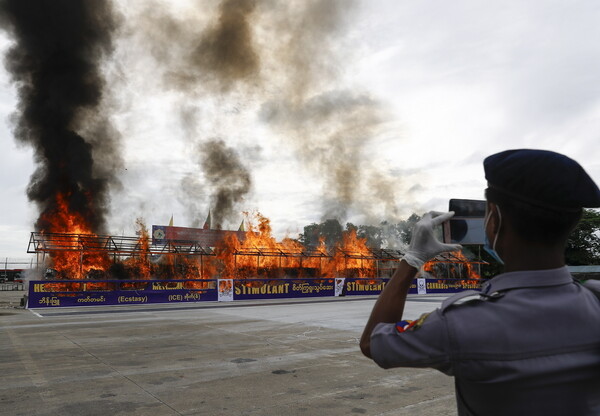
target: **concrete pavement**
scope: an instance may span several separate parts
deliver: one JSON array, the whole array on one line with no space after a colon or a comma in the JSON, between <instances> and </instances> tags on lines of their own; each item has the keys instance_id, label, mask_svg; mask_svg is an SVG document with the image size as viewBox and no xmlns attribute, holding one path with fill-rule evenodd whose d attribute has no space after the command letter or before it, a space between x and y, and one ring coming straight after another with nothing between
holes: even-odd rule
<instances>
[{"instance_id":1,"label":"concrete pavement","mask_svg":"<svg viewBox=\"0 0 600 416\"><path fill-rule=\"evenodd\" d=\"M358 340L375 298L348 298L172 305L145 305L121 307L93 307L35 310L37 314L8 305L7 296L19 298L11 292L0 293L0 415L287 415L456 415L453 380L436 371L407 369L382 370L359 353ZM410 296L406 309L407 318L413 318L440 305L444 295Z\"/></svg>"}]
</instances>

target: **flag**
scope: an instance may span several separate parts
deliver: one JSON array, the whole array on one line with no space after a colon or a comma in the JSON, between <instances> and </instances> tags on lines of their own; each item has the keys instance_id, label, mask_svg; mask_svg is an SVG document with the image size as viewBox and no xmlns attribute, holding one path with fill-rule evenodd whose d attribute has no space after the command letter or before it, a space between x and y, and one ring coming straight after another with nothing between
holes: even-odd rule
<instances>
[{"instance_id":1,"label":"flag","mask_svg":"<svg viewBox=\"0 0 600 416\"><path fill-rule=\"evenodd\" d=\"M204 224L203 229L211 229L211 214L210 209L206 220Z\"/></svg>"},{"instance_id":2,"label":"flag","mask_svg":"<svg viewBox=\"0 0 600 416\"><path fill-rule=\"evenodd\" d=\"M169 226L173 226L173 213L172 215L169 222Z\"/></svg>"},{"instance_id":3,"label":"flag","mask_svg":"<svg viewBox=\"0 0 600 416\"><path fill-rule=\"evenodd\" d=\"M238 231L242 231L245 232L244 221L243 219L239 227Z\"/></svg>"}]
</instances>

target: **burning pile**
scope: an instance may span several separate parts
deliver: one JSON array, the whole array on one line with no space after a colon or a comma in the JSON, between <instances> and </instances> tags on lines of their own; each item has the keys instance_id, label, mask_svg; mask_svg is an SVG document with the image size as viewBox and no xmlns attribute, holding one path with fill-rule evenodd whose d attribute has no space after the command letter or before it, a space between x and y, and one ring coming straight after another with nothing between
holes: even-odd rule
<instances>
[{"instance_id":1,"label":"burning pile","mask_svg":"<svg viewBox=\"0 0 600 416\"><path fill-rule=\"evenodd\" d=\"M66 197L59 193L56 198L56 202L55 207L52 211L43 213L40 218L46 225L45 229L47 233L62 233L65 237L62 243L68 246L76 243L79 235L86 235L92 238L96 237L91 230L84 219L80 214L71 212L69 210ZM105 270L112 264L106 252L99 251L81 250L76 251L68 250L57 250L52 252L52 263L57 265L62 275L77 279L85 278L87 276L93 275L96 271Z\"/></svg>"},{"instance_id":2,"label":"burning pile","mask_svg":"<svg viewBox=\"0 0 600 416\"><path fill-rule=\"evenodd\" d=\"M368 247L365 239L358 237L355 229L344 231L340 242L329 248L321 238L315 247L306 246L294 239L286 238L279 242L272 236L269 219L257 213L254 218L246 217L247 231L238 239L239 233L229 233L213 248L202 247L192 241L173 240L160 245L152 244L147 229L142 221L138 220L138 238L95 235L87 233L32 233L29 252L48 254L52 272L49 277L72 280L83 279L129 279L136 280L159 279L181 279L198 280L218 278L252 279L317 278L352 277L372 279L390 276L403 253L396 250L380 250ZM460 253L450 253L439 257L424 266L424 272L433 277L472 279L479 278L475 265ZM58 216L57 220L63 221L65 217Z\"/></svg>"}]
</instances>

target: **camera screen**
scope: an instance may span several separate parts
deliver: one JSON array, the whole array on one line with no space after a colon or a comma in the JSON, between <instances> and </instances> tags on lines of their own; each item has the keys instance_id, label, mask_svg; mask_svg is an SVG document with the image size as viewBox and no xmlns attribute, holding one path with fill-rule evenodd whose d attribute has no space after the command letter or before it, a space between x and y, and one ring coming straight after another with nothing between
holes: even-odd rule
<instances>
[{"instance_id":1,"label":"camera screen","mask_svg":"<svg viewBox=\"0 0 600 416\"><path fill-rule=\"evenodd\" d=\"M457 243L465 245L475 245L484 244L485 240L484 221L486 206L486 201L479 200L451 199L449 203L449 210L455 212L455 216L443 226L444 242L449 243Z\"/></svg>"}]
</instances>

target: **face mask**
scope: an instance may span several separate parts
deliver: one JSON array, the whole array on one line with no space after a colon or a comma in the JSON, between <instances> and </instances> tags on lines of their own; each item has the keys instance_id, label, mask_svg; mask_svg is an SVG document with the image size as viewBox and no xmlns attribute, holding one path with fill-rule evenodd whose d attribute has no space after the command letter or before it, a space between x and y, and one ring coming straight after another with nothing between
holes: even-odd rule
<instances>
[{"instance_id":1,"label":"face mask","mask_svg":"<svg viewBox=\"0 0 600 416\"><path fill-rule=\"evenodd\" d=\"M485 231L490 218L491 218L491 211L485 221L484 228L485 239L485 243L483 247L485 251L486 251L498 262L503 265L504 262L496 251L495 248L499 234L500 229L502 222L501 213L499 208L496 204L497 213L498 211L499 223L498 232L495 237L493 244L490 244L490 242L486 232Z\"/></svg>"}]
</instances>

